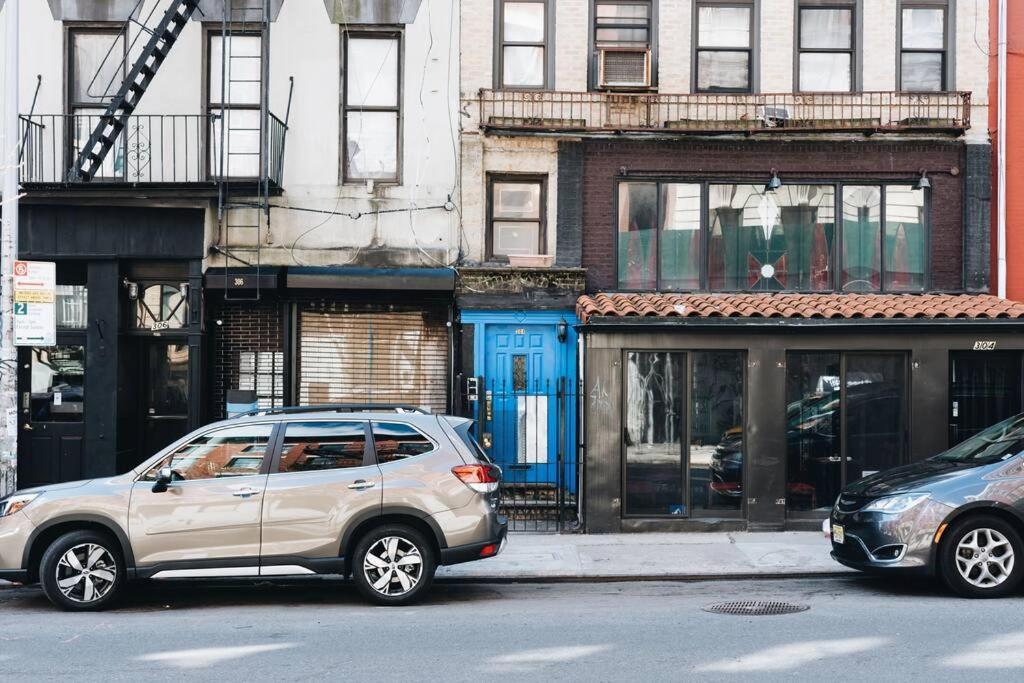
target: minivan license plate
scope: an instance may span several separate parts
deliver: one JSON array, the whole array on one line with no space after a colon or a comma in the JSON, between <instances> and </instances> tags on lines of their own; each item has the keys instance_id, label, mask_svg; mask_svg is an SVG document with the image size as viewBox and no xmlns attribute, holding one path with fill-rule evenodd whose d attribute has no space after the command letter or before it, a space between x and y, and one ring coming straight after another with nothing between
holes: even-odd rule
<instances>
[{"instance_id":1,"label":"minivan license plate","mask_svg":"<svg viewBox=\"0 0 1024 683\"><path fill-rule=\"evenodd\" d=\"M832 524L832 539L834 543L840 544L844 544L845 537L844 528L842 525L836 524Z\"/></svg>"}]
</instances>

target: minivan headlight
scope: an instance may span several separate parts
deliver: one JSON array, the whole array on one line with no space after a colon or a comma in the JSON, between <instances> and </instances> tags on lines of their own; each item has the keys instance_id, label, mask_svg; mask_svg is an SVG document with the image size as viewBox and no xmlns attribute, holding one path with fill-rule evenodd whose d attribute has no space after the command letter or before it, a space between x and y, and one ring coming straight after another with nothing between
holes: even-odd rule
<instances>
[{"instance_id":1,"label":"minivan headlight","mask_svg":"<svg viewBox=\"0 0 1024 683\"><path fill-rule=\"evenodd\" d=\"M926 492L921 493L900 494L878 498L867 505L861 510L864 512L878 512L894 514L904 512L912 508L927 499L930 494Z\"/></svg>"},{"instance_id":2,"label":"minivan headlight","mask_svg":"<svg viewBox=\"0 0 1024 683\"><path fill-rule=\"evenodd\" d=\"M42 493L40 491L35 493L15 494L0 501L0 518L14 514L28 505Z\"/></svg>"}]
</instances>

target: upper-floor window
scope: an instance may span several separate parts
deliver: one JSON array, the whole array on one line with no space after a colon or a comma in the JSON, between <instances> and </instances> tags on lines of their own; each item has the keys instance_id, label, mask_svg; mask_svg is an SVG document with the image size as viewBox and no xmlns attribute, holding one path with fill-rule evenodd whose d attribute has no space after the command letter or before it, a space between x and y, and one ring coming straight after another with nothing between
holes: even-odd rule
<instances>
[{"instance_id":1,"label":"upper-floor window","mask_svg":"<svg viewBox=\"0 0 1024 683\"><path fill-rule=\"evenodd\" d=\"M543 89L549 86L549 64L552 57L549 36L549 4L547 0L498 0L497 47L496 71L499 88Z\"/></svg>"},{"instance_id":2,"label":"upper-floor window","mask_svg":"<svg viewBox=\"0 0 1024 683\"><path fill-rule=\"evenodd\" d=\"M653 85L653 7L650 0L593 0L593 42L595 49L596 78L592 79L597 87L614 89L645 88Z\"/></svg>"},{"instance_id":3,"label":"upper-floor window","mask_svg":"<svg viewBox=\"0 0 1024 683\"><path fill-rule=\"evenodd\" d=\"M83 149L109 103L120 87L126 73L125 56L126 45L120 25L109 27L72 27L68 29L68 42L66 75L67 97L66 113L71 115L66 131L69 154L73 157ZM125 171L125 147L122 141L113 147L106 157L97 174L97 178L122 178Z\"/></svg>"},{"instance_id":4,"label":"upper-floor window","mask_svg":"<svg viewBox=\"0 0 1024 683\"><path fill-rule=\"evenodd\" d=\"M511 255L531 255L544 253L545 229L545 194L546 176L506 175L493 175L488 177L489 199L489 221L487 239L487 259L505 260Z\"/></svg>"},{"instance_id":5,"label":"upper-floor window","mask_svg":"<svg viewBox=\"0 0 1024 683\"><path fill-rule=\"evenodd\" d=\"M899 82L901 91L940 91L947 88L947 55L948 33L947 2L932 0L904 0L900 7L900 29Z\"/></svg>"},{"instance_id":6,"label":"upper-floor window","mask_svg":"<svg viewBox=\"0 0 1024 683\"><path fill-rule=\"evenodd\" d=\"M755 8L753 0L724 2L720 0L699 0L696 4L696 20L694 52L695 76L695 89L699 92L749 92L753 89L752 80L755 51Z\"/></svg>"},{"instance_id":7,"label":"upper-floor window","mask_svg":"<svg viewBox=\"0 0 1024 683\"><path fill-rule=\"evenodd\" d=\"M788 184L769 192L762 185L708 182L622 182L618 185L617 256L619 289L630 290L685 291L708 289L713 291L904 292L925 290L927 258L925 192L911 185L846 183Z\"/></svg>"},{"instance_id":8,"label":"upper-floor window","mask_svg":"<svg viewBox=\"0 0 1024 683\"><path fill-rule=\"evenodd\" d=\"M343 178L344 182L371 180L387 182L398 182L400 178L401 130L401 34L392 32L352 32L344 33L344 57Z\"/></svg>"},{"instance_id":9,"label":"upper-floor window","mask_svg":"<svg viewBox=\"0 0 1024 683\"><path fill-rule=\"evenodd\" d=\"M827 2L806 0L800 3L798 19L797 57L798 89L802 92L847 92L854 89L855 55L855 7L853 2Z\"/></svg>"},{"instance_id":10,"label":"upper-floor window","mask_svg":"<svg viewBox=\"0 0 1024 683\"><path fill-rule=\"evenodd\" d=\"M212 115L210 126L210 170L213 177L223 176L249 178L259 177L261 161L260 118L262 91L262 66L263 36L259 33L233 32L228 36L213 31L209 35L207 66L207 112Z\"/></svg>"}]
</instances>

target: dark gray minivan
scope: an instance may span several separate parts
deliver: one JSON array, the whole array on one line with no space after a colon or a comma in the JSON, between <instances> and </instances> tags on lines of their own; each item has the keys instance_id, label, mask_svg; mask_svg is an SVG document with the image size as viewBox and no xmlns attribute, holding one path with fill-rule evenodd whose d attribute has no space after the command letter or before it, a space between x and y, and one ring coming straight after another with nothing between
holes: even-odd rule
<instances>
[{"instance_id":1,"label":"dark gray minivan","mask_svg":"<svg viewBox=\"0 0 1024 683\"><path fill-rule=\"evenodd\" d=\"M833 558L846 566L866 571L922 573L941 577L952 590L965 597L999 597L1014 591L1023 577L1024 548L1024 415L1018 415L992 426L944 452L920 462L871 475L847 486L837 499L830 517Z\"/></svg>"}]
</instances>

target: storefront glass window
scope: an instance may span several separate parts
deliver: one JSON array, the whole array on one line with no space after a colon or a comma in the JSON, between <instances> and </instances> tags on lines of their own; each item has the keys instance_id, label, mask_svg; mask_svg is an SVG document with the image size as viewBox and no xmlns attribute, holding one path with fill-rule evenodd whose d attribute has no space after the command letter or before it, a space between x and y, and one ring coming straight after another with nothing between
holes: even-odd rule
<instances>
[{"instance_id":1,"label":"storefront glass window","mask_svg":"<svg viewBox=\"0 0 1024 683\"><path fill-rule=\"evenodd\" d=\"M691 513L697 514L701 511L739 510L743 505L743 399L744 355L741 351L691 352L692 363L689 464Z\"/></svg>"},{"instance_id":2,"label":"storefront glass window","mask_svg":"<svg viewBox=\"0 0 1024 683\"><path fill-rule=\"evenodd\" d=\"M83 345L64 345L51 347L37 347L32 349L30 370L31 400L31 422L81 422L84 417L84 386L85 350Z\"/></svg>"},{"instance_id":3,"label":"storefront glass window","mask_svg":"<svg viewBox=\"0 0 1024 683\"><path fill-rule=\"evenodd\" d=\"M844 292L879 292L881 287L881 186L846 186L843 190L843 264L841 276L841 285Z\"/></svg>"},{"instance_id":4,"label":"storefront glass window","mask_svg":"<svg viewBox=\"0 0 1024 683\"><path fill-rule=\"evenodd\" d=\"M660 255L661 281L660 288L666 290L694 290L700 288L702 250L701 227L701 186L697 184L670 183L661 185L661 228L659 249Z\"/></svg>"},{"instance_id":5,"label":"storefront glass window","mask_svg":"<svg viewBox=\"0 0 1024 683\"><path fill-rule=\"evenodd\" d=\"M686 368L685 353L628 352L625 375L626 395L624 439L625 455L625 515L686 515L683 484L683 446L686 433L684 403Z\"/></svg>"},{"instance_id":6,"label":"storefront glass window","mask_svg":"<svg viewBox=\"0 0 1024 683\"><path fill-rule=\"evenodd\" d=\"M924 190L915 189L911 186L898 186L892 185L885 188L885 287L887 291L920 292L925 288L925 268L927 259L925 234L924 201Z\"/></svg>"},{"instance_id":7,"label":"storefront glass window","mask_svg":"<svg viewBox=\"0 0 1024 683\"><path fill-rule=\"evenodd\" d=\"M712 290L776 291L780 290L827 291L833 290L832 244L834 233L834 185L784 185L776 191L766 192L760 185L727 185L711 184L709 189L709 283Z\"/></svg>"},{"instance_id":8,"label":"storefront glass window","mask_svg":"<svg viewBox=\"0 0 1024 683\"><path fill-rule=\"evenodd\" d=\"M55 308L56 318L56 327L70 329L85 329L88 324L87 289L84 285L58 285L56 287L56 304Z\"/></svg>"},{"instance_id":9,"label":"storefront glass window","mask_svg":"<svg viewBox=\"0 0 1024 683\"><path fill-rule=\"evenodd\" d=\"M841 404L840 353L801 352L787 354L786 373L787 509L792 511L809 510L826 510L832 505L841 488L840 408Z\"/></svg>"},{"instance_id":10,"label":"storefront glass window","mask_svg":"<svg viewBox=\"0 0 1024 683\"><path fill-rule=\"evenodd\" d=\"M618 203L618 258L619 270L618 279L621 287L628 289L657 289L657 215L658 187L656 183L620 183Z\"/></svg>"},{"instance_id":11,"label":"storefront glass window","mask_svg":"<svg viewBox=\"0 0 1024 683\"><path fill-rule=\"evenodd\" d=\"M891 354L848 354L846 358L845 386L846 392L846 481L851 482L873 473L895 467L905 461L907 428L905 413L906 398L905 357L903 353Z\"/></svg>"}]
</instances>

